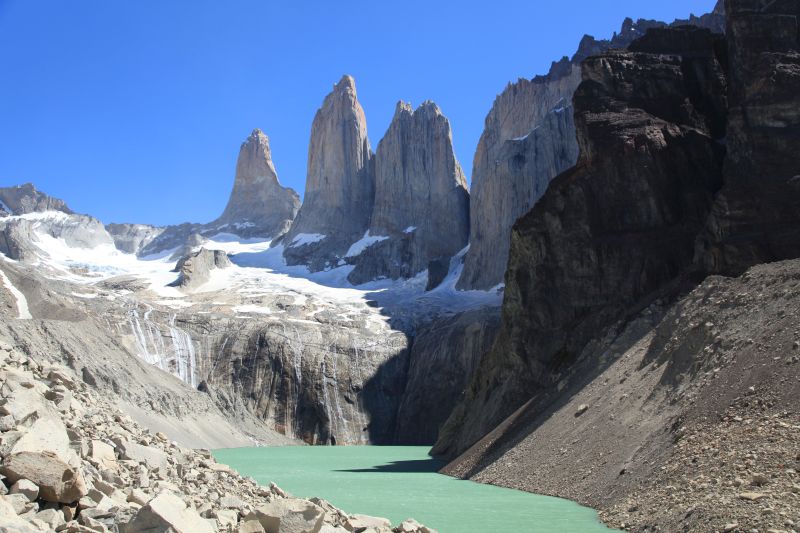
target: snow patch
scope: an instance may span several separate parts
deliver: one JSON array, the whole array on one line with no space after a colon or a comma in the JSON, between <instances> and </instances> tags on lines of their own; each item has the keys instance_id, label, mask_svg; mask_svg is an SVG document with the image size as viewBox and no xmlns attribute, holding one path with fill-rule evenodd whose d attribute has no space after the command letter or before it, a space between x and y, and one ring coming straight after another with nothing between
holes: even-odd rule
<instances>
[{"instance_id":1,"label":"snow patch","mask_svg":"<svg viewBox=\"0 0 800 533\"><path fill-rule=\"evenodd\" d=\"M235 306L232 308L234 312L241 313L269 314L272 314L272 312L269 308L265 307L261 307L256 305L249 305L243 305Z\"/></svg>"},{"instance_id":2,"label":"snow patch","mask_svg":"<svg viewBox=\"0 0 800 533\"><path fill-rule=\"evenodd\" d=\"M418 228L415 226L409 226L403 230L403 233L408 234L413 232Z\"/></svg>"},{"instance_id":3,"label":"snow patch","mask_svg":"<svg viewBox=\"0 0 800 533\"><path fill-rule=\"evenodd\" d=\"M378 242L389 239L389 236L371 236L368 230L361 239L352 244L345 255L345 257L355 257L361 254L368 248Z\"/></svg>"},{"instance_id":4,"label":"snow patch","mask_svg":"<svg viewBox=\"0 0 800 533\"><path fill-rule=\"evenodd\" d=\"M300 247L320 241L326 238L326 235L319 234L315 234L299 233L293 240L288 247Z\"/></svg>"},{"instance_id":5,"label":"snow patch","mask_svg":"<svg viewBox=\"0 0 800 533\"><path fill-rule=\"evenodd\" d=\"M32 316L29 310L28 303L25 295L14 286L4 271L0 270L0 277L4 285L15 299L17 309L18 319L32 319Z\"/></svg>"}]
</instances>

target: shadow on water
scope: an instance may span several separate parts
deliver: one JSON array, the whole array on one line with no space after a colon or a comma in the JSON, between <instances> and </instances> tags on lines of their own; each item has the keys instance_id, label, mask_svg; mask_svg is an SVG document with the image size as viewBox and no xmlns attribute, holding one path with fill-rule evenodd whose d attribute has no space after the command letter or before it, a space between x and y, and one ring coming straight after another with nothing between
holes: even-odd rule
<instances>
[{"instance_id":1,"label":"shadow on water","mask_svg":"<svg viewBox=\"0 0 800 533\"><path fill-rule=\"evenodd\" d=\"M370 468L334 470L337 472L363 473L429 473L436 472L444 466L445 462L433 458L428 459L394 461L381 465L377 465Z\"/></svg>"}]
</instances>

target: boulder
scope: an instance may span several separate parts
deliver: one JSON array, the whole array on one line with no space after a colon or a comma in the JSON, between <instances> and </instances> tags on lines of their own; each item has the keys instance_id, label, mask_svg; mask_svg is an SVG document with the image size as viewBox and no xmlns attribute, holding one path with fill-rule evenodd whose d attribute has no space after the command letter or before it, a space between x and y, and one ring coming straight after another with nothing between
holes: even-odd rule
<instances>
[{"instance_id":1,"label":"boulder","mask_svg":"<svg viewBox=\"0 0 800 533\"><path fill-rule=\"evenodd\" d=\"M346 528L352 531L374 530L378 531L389 530L391 529L391 521L385 518L376 517L360 514L356 514L349 516L345 523Z\"/></svg>"},{"instance_id":2,"label":"boulder","mask_svg":"<svg viewBox=\"0 0 800 533\"><path fill-rule=\"evenodd\" d=\"M248 514L245 519L250 520L256 519L264 529L266 533L319 533L322 526L325 512L322 508L306 500L288 498L286 499L277 499L264 505L259 506Z\"/></svg>"},{"instance_id":3,"label":"boulder","mask_svg":"<svg viewBox=\"0 0 800 533\"><path fill-rule=\"evenodd\" d=\"M28 479L21 479L12 485L10 490L10 494L21 494L25 496L32 502L36 500L39 494L39 489L37 485Z\"/></svg>"},{"instance_id":4,"label":"boulder","mask_svg":"<svg viewBox=\"0 0 800 533\"><path fill-rule=\"evenodd\" d=\"M114 447L102 441L96 439L91 441L89 454L89 458L105 469L116 470L118 467Z\"/></svg>"},{"instance_id":5,"label":"boulder","mask_svg":"<svg viewBox=\"0 0 800 533\"><path fill-rule=\"evenodd\" d=\"M78 469L74 468L64 461L56 454L50 451L43 451L39 452L21 452L10 455L5 461L0 471L14 482L23 478L33 481L39 488L39 497L46 501L54 502L69 503L79 500L87 491L85 482L82 475Z\"/></svg>"},{"instance_id":6,"label":"boulder","mask_svg":"<svg viewBox=\"0 0 800 533\"><path fill-rule=\"evenodd\" d=\"M166 453L159 449L143 445L123 439L114 439L114 443L120 455L120 459L133 460L145 465L150 469L166 469L168 462Z\"/></svg>"},{"instance_id":7,"label":"boulder","mask_svg":"<svg viewBox=\"0 0 800 533\"><path fill-rule=\"evenodd\" d=\"M162 492L140 509L130 523L119 528L122 533L155 533L159 532L182 533L214 533L214 528L193 509L189 508L178 496L168 492Z\"/></svg>"},{"instance_id":8,"label":"boulder","mask_svg":"<svg viewBox=\"0 0 800 533\"><path fill-rule=\"evenodd\" d=\"M33 527L25 520L19 517L12 504L3 497L0 497L0 533L40 533L38 529Z\"/></svg>"}]
</instances>

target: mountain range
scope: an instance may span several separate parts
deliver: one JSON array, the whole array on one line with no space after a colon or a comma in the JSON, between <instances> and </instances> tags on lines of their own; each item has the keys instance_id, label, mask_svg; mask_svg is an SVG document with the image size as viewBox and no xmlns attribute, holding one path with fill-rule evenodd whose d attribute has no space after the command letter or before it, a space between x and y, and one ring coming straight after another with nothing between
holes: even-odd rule
<instances>
[{"instance_id":1,"label":"mountain range","mask_svg":"<svg viewBox=\"0 0 800 533\"><path fill-rule=\"evenodd\" d=\"M790 456L800 398L797 330L800 229L798 158L800 133L800 8L795 0L726 0L707 15L667 23L627 19L610 40L582 39L574 56L555 61L547 74L509 84L492 104L473 160L471 188L453 151L451 125L436 103L398 103L391 123L373 152L354 79L346 74L332 87L311 123L306 188L302 197L280 184L266 133L256 128L240 147L230 199L218 220L164 227L99 221L28 185L0 188L0 268L5 291L0 291L0 339L33 359L63 364L81 381L110 399L128 417L188 447L216 447L261 444L422 444L447 461L446 474L567 498L602 509L605 522L632 530L721 530L737 516L746 516L731 531L775 526L761 505L791 517L800 458ZM756 465L744 420L770 433L771 453ZM679 478L689 488L668 491ZM722 429L740 440L727 442Z\"/></svg>"}]
</instances>

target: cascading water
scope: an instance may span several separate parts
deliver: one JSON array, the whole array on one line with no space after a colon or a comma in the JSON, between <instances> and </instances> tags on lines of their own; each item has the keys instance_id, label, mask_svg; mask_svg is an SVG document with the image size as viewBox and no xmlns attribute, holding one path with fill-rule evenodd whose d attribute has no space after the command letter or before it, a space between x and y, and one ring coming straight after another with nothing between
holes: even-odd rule
<instances>
[{"instance_id":1,"label":"cascading water","mask_svg":"<svg viewBox=\"0 0 800 533\"><path fill-rule=\"evenodd\" d=\"M193 388L197 388L196 359L194 346L190 335L183 330L175 326L177 314L172 314L169 323L169 328L172 339L174 359L176 370L176 375L185 382L190 384Z\"/></svg>"},{"instance_id":2,"label":"cascading water","mask_svg":"<svg viewBox=\"0 0 800 533\"><path fill-rule=\"evenodd\" d=\"M177 315L172 314L166 327L172 342L170 347L164 341L165 333L162 326L150 318L153 310L151 306L147 306L147 310L141 318L137 308L130 309L129 319L139 357L145 361L175 375L195 389L198 383L196 357L194 345L190 335L175 325Z\"/></svg>"}]
</instances>

